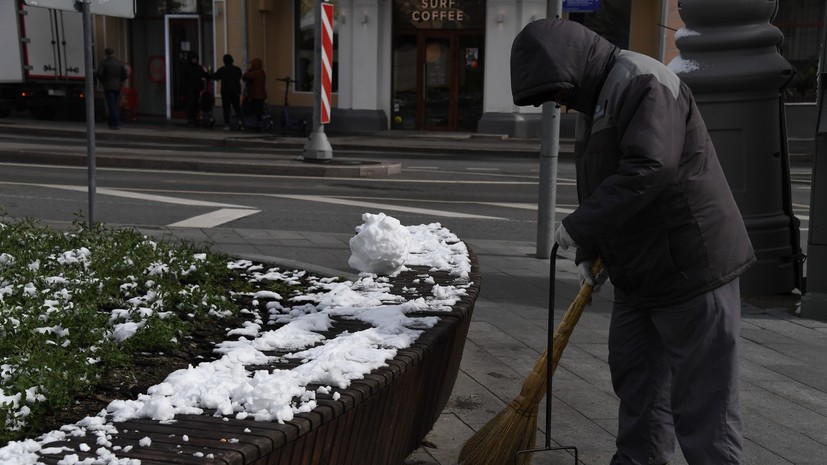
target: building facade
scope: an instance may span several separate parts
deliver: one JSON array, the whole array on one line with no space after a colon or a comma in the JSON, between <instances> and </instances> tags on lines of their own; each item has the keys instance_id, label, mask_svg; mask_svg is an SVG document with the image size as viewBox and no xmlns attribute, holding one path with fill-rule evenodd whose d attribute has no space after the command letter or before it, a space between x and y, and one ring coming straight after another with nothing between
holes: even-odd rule
<instances>
[{"instance_id":1,"label":"building facade","mask_svg":"<svg viewBox=\"0 0 827 465\"><path fill-rule=\"evenodd\" d=\"M546 16L547 0L334 0L333 115L329 132L368 132L386 129L496 133L520 137L537 137L539 109L513 106L510 89L510 46L517 33L528 23ZM130 83L138 97L138 114L175 119L184 117L183 96L178 84L180 64L188 53L198 53L201 63L213 69L221 65L223 54L231 54L242 69L254 58L262 59L267 76L268 101L277 117L287 98L293 114L310 119L315 95L313 91L315 0L140 0L135 19L96 18L97 51L112 47L129 60L133 73ZM682 25L676 0L581 0L575 4L598 7L597 11L567 12L563 15L580 21L620 46L641 52L667 63L678 54L673 35ZM823 23L823 6L819 0L791 0L780 4L780 28L793 39L784 51L806 67L813 63L808 54L818 51L818 35ZM805 78L800 100L807 104L806 87L815 88L815 73L810 84ZM288 88L281 77L297 81Z\"/></svg>"}]
</instances>

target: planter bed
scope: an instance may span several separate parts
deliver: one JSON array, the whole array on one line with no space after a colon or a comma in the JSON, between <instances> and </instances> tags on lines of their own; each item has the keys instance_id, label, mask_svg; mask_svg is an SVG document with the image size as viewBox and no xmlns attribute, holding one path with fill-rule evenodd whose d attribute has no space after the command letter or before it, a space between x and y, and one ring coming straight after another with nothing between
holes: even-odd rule
<instances>
[{"instance_id":1,"label":"planter bed","mask_svg":"<svg viewBox=\"0 0 827 465\"><path fill-rule=\"evenodd\" d=\"M385 465L402 464L406 457L418 447L445 407L456 380L473 308L480 289L480 273L475 255L468 249L471 268L465 295L446 311L416 312L415 316L436 316L440 320L432 327L425 329L410 347L399 349L393 359L343 389L333 388L326 394L317 394L315 408L284 423L215 416L209 413L198 415L176 415L173 421L134 419L108 424L114 430L103 439L92 433L47 443L37 452L42 463L68 465L90 459L102 459L111 450L116 456L113 463L131 465L139 462L143 465L179 464L276 465L322 464ZM422 267L411 267L390 279L392 293L410 299L430 296L434 284L445 286L456 285L456 276ZM337 318L327 336L348 330L355 331L367 327L365 323ZM424 274L434 278L425 284L421 278ZM285 368L276 363L266 368ZM96 451L105 446L102 457Z\"/></svg>"}]
</instances>

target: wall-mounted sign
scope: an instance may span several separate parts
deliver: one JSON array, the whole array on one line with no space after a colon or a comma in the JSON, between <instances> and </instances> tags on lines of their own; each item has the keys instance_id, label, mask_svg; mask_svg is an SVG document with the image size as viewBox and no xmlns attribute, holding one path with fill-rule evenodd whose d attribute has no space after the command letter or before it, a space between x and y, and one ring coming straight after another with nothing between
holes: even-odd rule
<instances>
[{"instance_id":1,"label":"wall-mounted sign","mask_svg":"<svg viewBox=\"0 0 827 465\"><path fill-rule=\"evenodd\" d=\"M134 18L135 14L135 7L134 0L92 0L90 3L90 10L91 14L129 18ZM75 0L25 0L25 3L30 6L49 8L68 11L77 11Z\"/></svg>"},{"instance_id":2,"label":"wall-mounted sign","mask_svg":"<svg viewBox=\"0 0 827 465\"><path fill-rule=\"evenodd\" d=\"M600 8L600 0L563 0L563 4L562 8L564 12L586 13L597 12Z\"/></svg>"},{"instance_id":3,"label":"wall-mounted sign","mask_svg":"<svg viewBox=\"0 0 827 465\"><path fill-rule=\"evenodd\" d=\"M165 56L150 56L148 59L148 74L150 82L157 83L161 83L165 82L166 73Z\"/></svg>"},{"instance_id":4,"label":"wall-mounted sign","mask_svg":"<svg viewBox=\"0 0 827 465\"><path fill-rule=\"evenodd\" d=\"M396 30L427 29L483 29L485 17L485 0L394 0L394 26Z\"/></svg>"}]
</instances>

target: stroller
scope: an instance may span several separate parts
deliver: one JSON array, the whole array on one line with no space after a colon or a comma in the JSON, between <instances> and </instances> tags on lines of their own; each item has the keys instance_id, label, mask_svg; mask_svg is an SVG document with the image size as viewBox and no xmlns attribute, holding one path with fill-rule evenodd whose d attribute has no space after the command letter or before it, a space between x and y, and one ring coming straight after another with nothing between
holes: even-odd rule
<instances>
[{"instance_id":1,"label":"stroller","mask_svg":"<svg viewBox=\"0 0 827 465\"><path fill-rule=\"evenodd\" d=\"M213 112L215 105L215 97L211 90L210 80L207 80L204 87L199 93L198 102L198 111L196 117L196 124L211 129L213 128L215 121L213 114Z\"/></svg>"},{"instance_id":2,"label":"stroller","mask_svg":"<svg viewBox=\"0 0 827 465\"><path fill-rule=\"evenodd\" d=\"M274 125L269 106L266 101L262 102L261 117L257 117L253 109L254 102L248 96L248 92L247 85L245 85L241 105L241 118L239 119L236 115L232 115L230 123L230 127L235 130L271 131Z\"/></svg>"}]
</instances>

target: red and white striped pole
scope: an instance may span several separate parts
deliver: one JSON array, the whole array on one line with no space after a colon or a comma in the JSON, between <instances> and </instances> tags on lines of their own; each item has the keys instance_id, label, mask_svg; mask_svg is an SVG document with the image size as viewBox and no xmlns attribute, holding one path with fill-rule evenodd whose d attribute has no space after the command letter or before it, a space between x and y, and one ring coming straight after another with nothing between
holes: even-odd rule
<instances>
[{"instance_id":1,"label":"red and white striped pole","mask_svg":"<svg viewBox=\"0 0 827 465\"><path fill-rule=\"evenodd\" d=\"M332 159L332 148L325 133L323 124L330 123L331 103L333 26L333 5L325 0L317 0L314 15L316 19L315 36L314 85L315 101L313 115L313 129L304 147L303 154L303 161L310 162L325 162Z\"/></svg>"},{"instance_id":2,"label":"red and white striped pole","mask_svg":"<svg viewBox=\"0 0 827 465\"><path fill-rule=\"evenodd\" d=\"M332 74L333 48L333 14L334 8L332 3L321 3L321 40L322 44L321 51L321 79L322 83L321 90L320 124L328 124L330 120L331 106Z\"/></svg>"}]
</instances>

